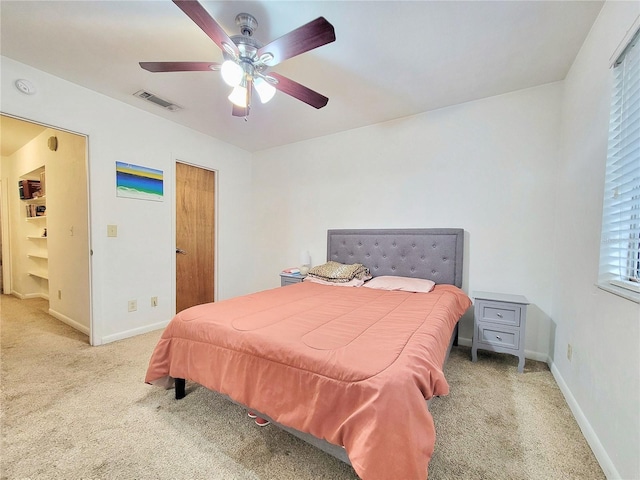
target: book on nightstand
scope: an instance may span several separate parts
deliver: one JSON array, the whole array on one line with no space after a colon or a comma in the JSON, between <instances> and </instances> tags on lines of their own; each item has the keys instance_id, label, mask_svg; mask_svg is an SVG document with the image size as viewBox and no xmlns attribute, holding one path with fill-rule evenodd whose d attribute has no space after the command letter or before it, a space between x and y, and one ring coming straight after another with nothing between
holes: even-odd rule
<instances>
[{"instance_id":1,"label":"book on nightstand","mask_svg":"<svg viewBox=\"0 0 640 480\"><path fill-rule=\"evenodd\" d=\"M288 274L301 274L300 269L298 268L286 268L288 269L284 269L281 273Z\"/></svg>"}]
</instances>

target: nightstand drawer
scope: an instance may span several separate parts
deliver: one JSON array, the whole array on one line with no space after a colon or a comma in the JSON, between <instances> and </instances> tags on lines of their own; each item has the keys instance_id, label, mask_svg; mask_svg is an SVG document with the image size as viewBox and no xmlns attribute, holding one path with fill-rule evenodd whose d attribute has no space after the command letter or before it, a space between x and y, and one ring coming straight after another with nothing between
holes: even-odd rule
<instances>
[{"instance_id":1,"label":"nightstand drawer","mask_svg":"<svg viewBox=\"0 0 640 480\"><path fill-rule=\"evenodd\" d=\"M303 281L305 277L304 276L299 274L294 274L282 273L280 274L281 280L281 286L286 286L291 285L302 282Z\"/></svg>"},{"instance_id":2,"label":"nightstand drawer","mask_svg":"<svg viewBox=\"0 0 640 480\"><path fill-rule=\"evenodd\" d=\"M519 348L519 341L520 331L507 331L495 328L495 326L480 324L478 324L478 332L479 342L485 344L518 350Z\"/></svg>"},{"instance_id":3,"label":"nightstand drawer","mask_svg":"<svg viewBox=\"0 0 640 480\"><path fill-rule=\"evenodd\" d=\"M518 305L508 304L497 302L480 301L478 306L480 314L480 321L484 321L489 322L515 326L519 326L521 318L521 307Z\"/></svg>"}]
</instances>

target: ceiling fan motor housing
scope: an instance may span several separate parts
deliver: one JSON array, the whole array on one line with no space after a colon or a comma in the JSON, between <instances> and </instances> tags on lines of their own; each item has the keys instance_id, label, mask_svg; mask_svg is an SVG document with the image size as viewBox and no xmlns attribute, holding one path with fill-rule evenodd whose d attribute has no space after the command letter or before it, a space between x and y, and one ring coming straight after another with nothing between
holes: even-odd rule
<instances>
[{"instance_id":1,"label":"ceiling fan motor housing","mask_svg":"<svg viewBox=\"0 0 640 480\"><path fill-rule=\"evenodd\" d=\"M251 60L256 59L257 51L263 46L260 42L253 38L242 35L238 35L230 37L240 52L240 58L245 58ZM228 52L224 52L226 58ZM229 54L229 58L233 58Z\"/></svg>"},{"instance_id":2,"label":"ceiling fan motor housing","mask_svg":"<svg viewBox=\"0 0 640 480\"><path fill-rule=\"evenodd\" d=\"M239 55L237 58L226 51L222 51L225 59L234 61L240 65L246 73L252 76L256 73L260 74L266 71L269 66L265 63L274 57L270 54L262 55L266 58L258 58L257 53L259 49L264 45L252 36L255 29L258 27L258 23L252 15L245 13L241 13L236 16L236 24L240 27L241 34L229 37L237 47L239 51Z\"/></svg>"}]
</instances>

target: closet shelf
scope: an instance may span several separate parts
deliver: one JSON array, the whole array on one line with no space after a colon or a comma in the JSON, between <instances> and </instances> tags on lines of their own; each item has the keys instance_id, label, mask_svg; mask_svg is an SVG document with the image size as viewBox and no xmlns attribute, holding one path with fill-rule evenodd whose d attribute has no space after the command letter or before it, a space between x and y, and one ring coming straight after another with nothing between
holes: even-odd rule
<instances>
[{"instance_id":1,"label":"closet shelf","mask_svg":"<svg viewBox=\"0 0 640 480\"><path fill-rule=\"evenodd\" d=\"M46 202L46 195L42 195L42 196L30 198L31 199L24 199L25 204L33 204L38 205L47 203Z\"/></svg>"},{"instance_id":2,"label":"closet shelf","mask_svg":"<svg viewBox=\"0 0 640 480\"><path fill-rule=\"evenodd\" d=\"M32 276L46 280L48 280L48 273L42 272L31 272L31 271L27 273L31 276Z\"/></svg>"}]
</instances>

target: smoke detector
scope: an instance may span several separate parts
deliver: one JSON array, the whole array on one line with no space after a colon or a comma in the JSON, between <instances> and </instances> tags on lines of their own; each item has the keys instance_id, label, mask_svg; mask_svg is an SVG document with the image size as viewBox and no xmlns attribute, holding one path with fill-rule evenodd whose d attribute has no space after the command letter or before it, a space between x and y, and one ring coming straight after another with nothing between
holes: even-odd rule
<instances>
[{"instance_id":1,"label":"smoke detector","mask_svg":"<svg viewBox=\"0 0 640 480\"><path fill-rule=\"evenodd\" d=\"M34 85L29 81L25 79L19 79L15 81L15 85L18 90L23 93L28 95L32 95L36 93L36 89Z\"/></svg>"}]
</instances>

